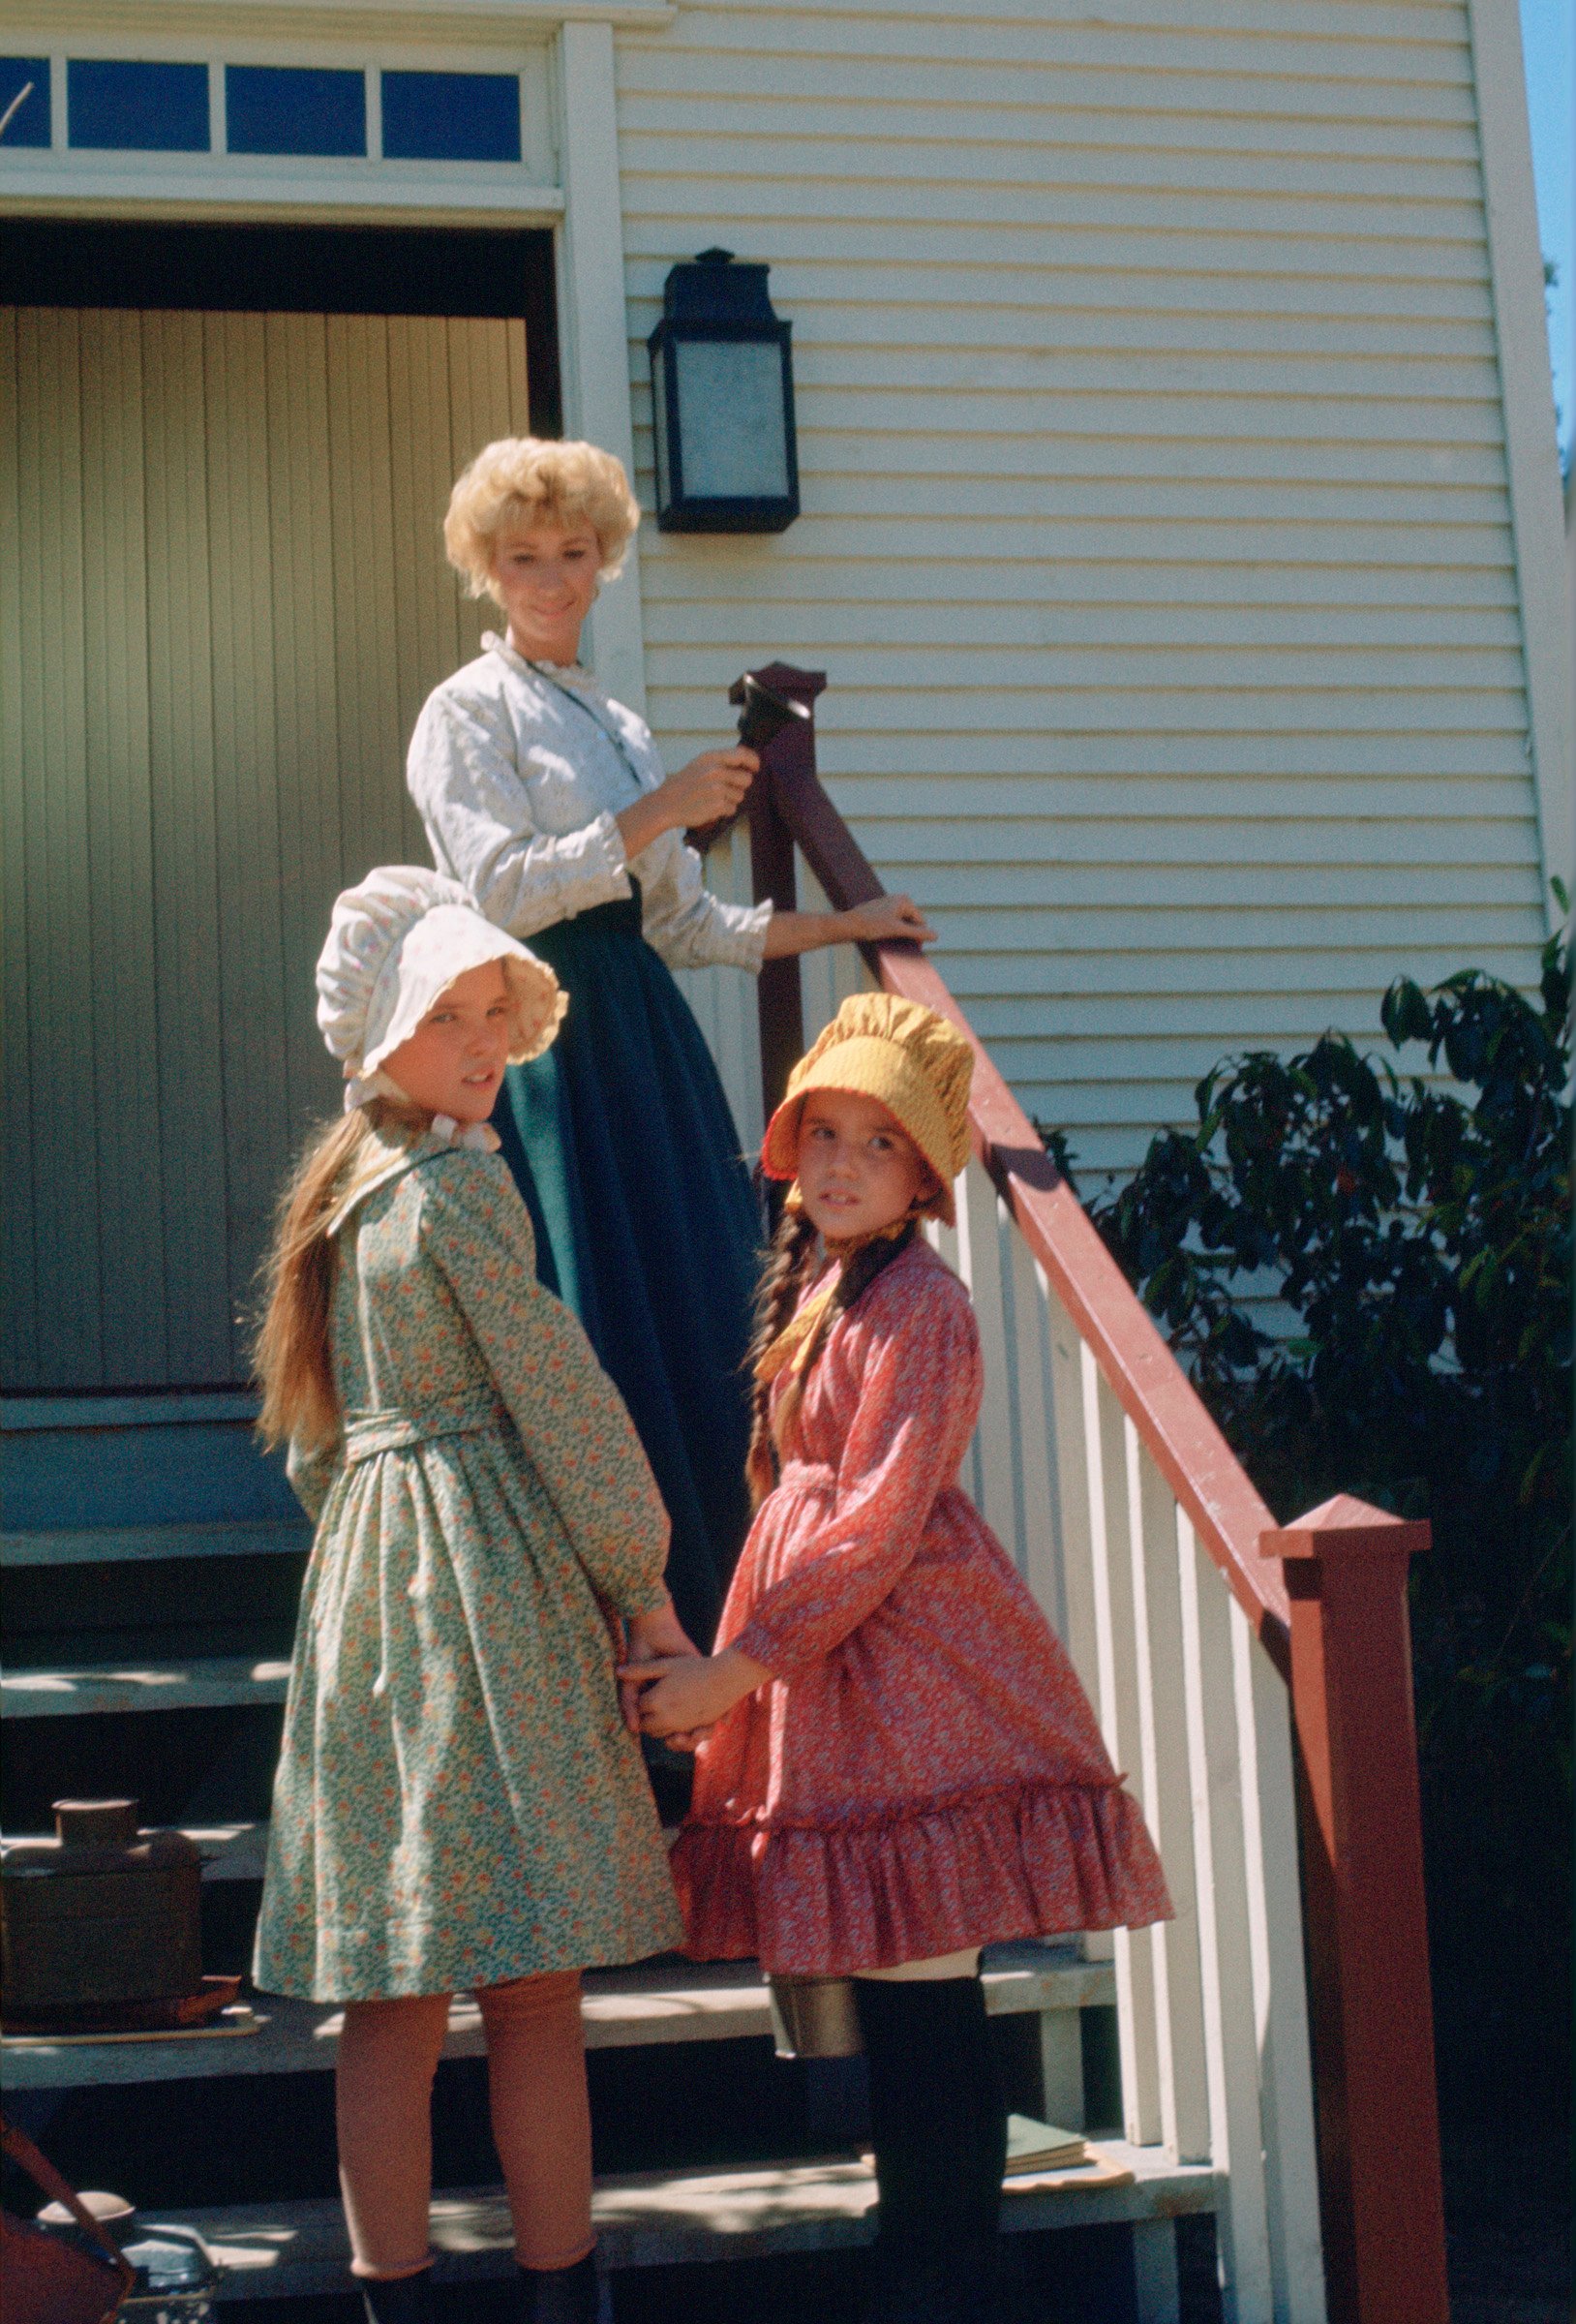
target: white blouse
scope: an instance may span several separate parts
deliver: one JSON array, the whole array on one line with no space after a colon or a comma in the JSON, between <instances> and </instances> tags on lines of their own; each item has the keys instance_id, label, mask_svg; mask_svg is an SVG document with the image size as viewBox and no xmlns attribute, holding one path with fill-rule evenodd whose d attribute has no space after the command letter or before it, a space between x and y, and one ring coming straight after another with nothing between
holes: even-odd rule
<instances>
[{"instance_id":1,"label":"white blouse","mask_svg":"<svg viewBox=\"0 0 1576 2324\"><path fill-rule=\"evenodd\" d=\"M705 889L700 857L675 829L628 859L615 815L664 781L664 771L644 720L602 691L583 669L530 663L495 634L485 634L483 654L434 688L417 719L408 756L408 784L425 826L437 868L465 884L490 920L522 939L593 906L630 896L632 878L640 884L643 934L669 966L688 968L719 963L759 971L772 905L728 905Z\"/></svg>"}]
</instances>

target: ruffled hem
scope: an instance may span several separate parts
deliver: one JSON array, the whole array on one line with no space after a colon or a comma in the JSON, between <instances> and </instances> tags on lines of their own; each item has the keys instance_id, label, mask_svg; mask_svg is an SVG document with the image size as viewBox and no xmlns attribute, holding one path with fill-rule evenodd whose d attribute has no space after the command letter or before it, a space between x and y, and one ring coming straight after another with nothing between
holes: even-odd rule
<instances>
[{"instance_id":1,"label":"ruffled hem","mask_svg":"<svg viewBox=\"0 0 1576 2324\"><path fill-rule=\"evenodd\" d=\"M670 1859L686 1928L685 1952L697 1959L758 1958L773 1973L844 1975L1014 1939L1153 1924L1173 1914L1161 1865L1137 1803L1119 1788L1041 1785L934 1804L860 1824L807 1826L774 1822L689 1822L682 1828Z\"/></svg>"}]
</instances>

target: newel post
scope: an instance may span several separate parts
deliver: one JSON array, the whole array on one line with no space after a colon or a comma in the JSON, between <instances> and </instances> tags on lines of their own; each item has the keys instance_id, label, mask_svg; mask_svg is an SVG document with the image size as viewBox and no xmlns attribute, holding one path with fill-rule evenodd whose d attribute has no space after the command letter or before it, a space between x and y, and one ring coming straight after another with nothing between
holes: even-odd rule
<instances>
[{"instance_id":1,"label":"newel post","mask_svg":"<svg viewBox=\"0 0 1576 2324\"><path fill-rule=\"evenodd\" d=\"M747 797L753 899L788 911L797 908L795 842L777 803L777 784L815 777L814 702L826 686L825 674L774 662L748 673L763 686L806 707L810 719L785 727L761 752L762 769ZM766 962L759 977L758 1000L764 1117L769 1118L786 1087L788 1075L804 1049L800 962L795 956ZM743 679L729 691L731 701L743 701Z\"/></svg>"},{"instance_id":2,"label":"newel post","mask_svg":"<svg viewBox=\"0 0 1576 2324\"><path fill-rule=\"evenodd\" d=\"M1448 2302L1407 1586L1409 1559L1429 1546L1429 1528L1340 1495L1288 1527L1261 1535L1260 1554L1282 1558L1290 1604L1291 1701L1298 1748L1304 1888L1325 2264L1331 2324L1448 2324Z\"/></svg>"}]
</instances>

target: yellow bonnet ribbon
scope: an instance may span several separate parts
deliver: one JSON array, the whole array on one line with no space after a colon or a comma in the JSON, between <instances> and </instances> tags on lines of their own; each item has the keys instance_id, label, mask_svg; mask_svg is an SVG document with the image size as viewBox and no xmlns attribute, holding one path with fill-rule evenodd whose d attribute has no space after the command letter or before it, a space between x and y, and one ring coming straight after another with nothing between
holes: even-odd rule
<instances>
[{"instance_id":1,"label":"yellow bonnet ribbon","mask_svg":"<svg viewBox=\"0 0 1576 2324\"><path fill-rule=\"evenodd\" d=\"M839 1262L838 1271L799 1307L791 1319L759 1359L754 1368L755 1380L770 1385L784 1369L802 1370L818 1341L819 1331L834 1295L844 1264L859 1250L873 1242L894 1240L906 1232L912 1221L906 1216L869 1234L843 1239L825 1238L828 1256ZM788 1207L796 1210L801 1208L797 1180L787 1196Z\"/></svg>"}]
</instances>

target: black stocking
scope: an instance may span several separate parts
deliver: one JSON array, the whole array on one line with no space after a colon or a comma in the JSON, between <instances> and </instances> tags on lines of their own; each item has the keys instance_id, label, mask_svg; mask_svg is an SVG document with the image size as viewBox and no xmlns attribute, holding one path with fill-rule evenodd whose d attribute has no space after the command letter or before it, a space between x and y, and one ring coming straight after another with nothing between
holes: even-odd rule
<instances>
[{"instance_id":1,"label":"black stocking","mask_svg":"<svg viewBox=\"0 0 1576 2324\"><path fill-rule=\"evenodd\" d=\"M983 2267L997 2239L1006 2146L1006 2110L978 1975L932 1980L856 1980L855 1991L869 2067L871 2121L879 2199L878 2252L885 2267L944 2266L966 2258Z\"/></svg>"}]
</instances>

